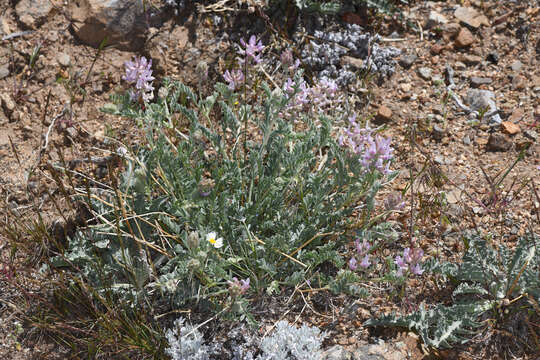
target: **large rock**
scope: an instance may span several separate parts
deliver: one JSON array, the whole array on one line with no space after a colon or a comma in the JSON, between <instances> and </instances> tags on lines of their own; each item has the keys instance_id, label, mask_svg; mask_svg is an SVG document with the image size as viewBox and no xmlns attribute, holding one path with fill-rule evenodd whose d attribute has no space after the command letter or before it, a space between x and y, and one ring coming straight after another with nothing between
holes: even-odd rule
<instances>
[{"instance_id":1,"label":"large rock","mask_svg":"<svg viewBox=\"0 0 540 360\"><path fill-rule=\"evenodd\" d=\"M53 6L50 0L22 0L16 5L15 10L19 20L23 24L28 27L34 29L38 27L44 23L49 15L53 10Z\"/></svg>"},{"instance_id":2,"label":"large rock","mask_svg":"<svg viewBox=\"0 0 540 360\"><path fill-rule=\"evenodd\" d=\"M94 47L98 47L107 38L106 45L113 45L122 50L139 50L144 46L146 29L144 13L144 8L141 0L74 0L69 3L69 11L72 19L72 23L76 36L83 42Z\"/></svg>"}]
</instances>

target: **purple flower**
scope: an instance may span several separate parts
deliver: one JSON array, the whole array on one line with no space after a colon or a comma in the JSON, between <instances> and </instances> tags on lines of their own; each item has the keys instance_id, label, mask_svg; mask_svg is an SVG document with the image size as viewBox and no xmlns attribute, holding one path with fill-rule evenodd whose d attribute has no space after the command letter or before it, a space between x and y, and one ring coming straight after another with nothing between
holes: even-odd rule
<instances>
[{"instance_id":1,"label":"purple flower","mask_svg":"<svg viewBox=\"0 0 540 360\"><path fill-rule=\"evenodd\" d=\"M398 267L397 275L400 276L402 276L404 271L406 271L408 270L408 266L402 257L398 255L395 259L395 262Z\"/></svg>"},{"instance_id":2,"label":"purple flower","mask_svg":"<svg viewBox=\"0 0 540 360\"><path fill-rule=\"evenodd\" d=\"M238 58L240 64L244 64L247 58L252 58L257 65L261 61L259 52L263 50L264 48L261 41L257 42L256 36L252 35L247 43L241 38L240 42L243 47L237 53L241 55L246 57L242 58Z\"/></svg>"},{"instance_id":3,"label":"purple flower","mask_svg":"<svg viewBox=\"0 0 540 360\"><path fill-rule=\"evenodd\" d=\"M368 170L375 169L384 174L389 174L389 170L390 162L393 158L393 154L394 149L390 146L391 138L384 138L379 135L373 136L374 130L367 126L362 128L356 120L356 114L349 118L350 124L338 141L341 146L349 147L355 154L360 156L360 163Z\"/></svg>"},{"instance_id":4,"label":"purple flower","mask_svg":"<svg viewBox=\"0 0 540 360\"><path fill-rule=\"evenodd\" d=\"M412 249L406 248L403 252L403 257L398 255L395 259L394 263L398 266L397 275L402 276L404 272L409 272L416 275L422 275L423 271L420 266L420 262L424 254L423 250L419 248Z\"/></svg>"},{"instance_id":5,"label":"purple flower","mask_svg":"<svg viewBox=\"0 0 540 360\"><path fill-rule=\"evenodd\" d=\"M235 277L233 277L232 281L227 281L227 282L229 286L229 290L233 296L243 295L250 287L250 279L248 278L244 280L239 280Z\"/></svg>"},{"instance_id":6,"label":"purple flower","mask_svg":"<svg viewBox=\"0 0 540 360\"><path fill-rule=\"evenodd\" d=\"M368 251L371 247L369 243L364 239L365 240L361 243L360 244L360 239L356 239L355 242L356 249L359 254L363 254Z\"/></svg>"},{"instance_id":7,"label":"purple flower","mask_svg":"<svg viewBox=\"0 0 540 360\"><path fill-rule=\"evenodd\" d=\"M283 51L280 57L281 63L285 66L287 66L292 65L294 60L293 57L292 51L289 49Z\"/></svg>"},{"instance_id":8,"label":"purple flower","mask_svg":"<svg viewBox=\"0 0 540 360\"><path fill-rule=\"evenodd\" d=\"M364 153L361 160L362 165L367 168L374 168L384 174L388 174L389 159L390 161L393 157L392 153L394 148L390 148L391 138L384 138L378 135L375 136L375 140L371 135L368 135L366 140L367 148Z\"/></svg>"},{"instance_id":9,"label":"purple flower","mask_svg":"<svg viewBox=\"0 0 540 360\"><path fill-rule=\"evenodd\" d=\"M137 101L141 98L145 103L154 98L153 97L153 92L154 88L151 82L155 79L152 75L152 60L149 61L144 57L135 57L133 61L128 61L124 63L126 72L122 79L135 86L135 91L131 90L130 93L130 97L132 101Z\"/></svg>"},{"instance_id":10,"label":"purple flower","mask_svg":"<svg viewBox=\"0 0 540 360\"><path fill-rule=\"evenodd\" d=\"M365 255L360 264L361 267L364 268L368 268L371 264L369 260L369 254L368 254L366 255Z\"/></svg>"},{"instance_id":11,"label":"purple flower","mask_svg":"<svg viewBox=\"0 0 540 360\"><path fill-rule=\"evenodd\" d=\"M299 87L300 88L300 92L296 94L295 101L295 105L303 105L308 103L309 101L308 96L309 98L310 93L310 89L305 82L302 82Z\"/></svg>"},{"instance_id":12,"label":"purple flower","mask_svg":"<svg viewBox=\"0 0 540 360\"><path fill-rule=\"evenodd\" d=\"M250 287L250 279L248 278L244 280L240 280L240 287L242 291L242 293L245 293Z\"/></svg>"},{"instance_id":13,"label":"purple flower","mask_svg":"<svg viewBox=\"0 0 540 360\"><path fill-rule=\"evenodd\" d=\"M284 85L284 91L290 94L292 94L294 91L294 83L292 79L288 77Z\"/></svg>"},{"instance_id":14,"label":"purple flower","mask_svg":"<svg viewBox=\"0 0 540 360\"><path fill-rule=\"evenodd\" d=\"M237 86L244 81L244 75L242 71L238 69L230 71L226 70L223 76L224 78L228 83L228 88L232 91L234 91Z\"/></svg>"},{"instance_id":15,"label":"purple flower","mask_svg":"<svg viewBox=\"0 0 540 360\"><path fill-rule=\"evenodd\" d=\"M289 73L292 74L298 68L300 64L300 60L298 59L295 60L293 56L292 51L289 49L283 51L280 57L281 62L284 69L287 68Z\"/></svg>"},{"instance_id":16,"label":"purple flower","mask_svg":"<svg viewBox=\"0 0 540 360\"><path fill-rule=\"evenodd\" d=\"M353 257L349 260L348 265L350 269L350 270L355 271L357 268L357 262L355 258L356 257Z\"/></svg>"},{"instance_id":17,"label":"purple flower","mask_svg":"<svg viewBox=\"0 0 540 360\"><path fill-rule=\"evenodd\" d=\"M420 266L420 264L416 263L418 264L416 264L410 269L413 274L417 275L421 275L423 272L423 271Z\"/></svg>"},{"instance_id":18,"label":"purple flower","mask_svg":"<svg viewBox=\"0 0 540 360\"><path fill-rule=\"evenodd\" d=\"M411 262L410 252L410 248L405 248L407 249L404 249L403 253L403 257L406 262L409 263Z\"/></svg>"},{"instance_id":19,"label":"purple flower","mask_svg":"<svg viewBox=\"0 0 540 360\"><path fill-rule=\"evenodd\" d=\"M327 93L332 94L332 95L336 93L338 89L337 83L333 80L327 78L323 78L319 81L319 85L320 87L325 89Z\"/></svg>"},{"instance_id":20,"label":"purple flower","mask_svg":"<svg viewBox=\"0 0 540 360\"><path fill-rule=\"evenodd\" d=\"M363 268L367 268L372 264L369 260L369 253L368 253L371 247L371 246L366 239L361 243L360 244L360 239L356 239L355 242L355 247L357 252L360 257L362 257L362 260L359 265ZM356 267L357 263L355 256L349 261L349 268L351 268L351 270L355 270L356 270L357 266ZM354 266L354 269L351 265L351 262Z\"/></svg>"}]
</instances>

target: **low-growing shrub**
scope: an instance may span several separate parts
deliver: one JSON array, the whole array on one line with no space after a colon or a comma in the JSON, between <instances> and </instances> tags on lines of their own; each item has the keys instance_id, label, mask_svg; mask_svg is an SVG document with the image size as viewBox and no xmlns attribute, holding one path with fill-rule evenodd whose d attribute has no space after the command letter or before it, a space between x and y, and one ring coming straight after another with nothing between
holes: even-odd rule
<instances>
[{"instance_id":1,"label":"low-growing shrub","mask_svg":"<svg viewBox=\"0 0 540 360\"><path fill-rule=\"evenodd\" d=\"M461 264L449 263L439 263L433 259L424 264L425 271L441 275L448 279L455 288L452 295L453 304L449 305L438 304L429 309L424 303L418 311L406 316L390 315L366 321L366 325L375 326L396 326L409 328L418 332L425 344L438 348L447 348L468 342L481 331L491 328L502 329L526 341L530 334L531 339L538 339L538 329L533 326L540 318L540 240L536 234L530 234L521 238L513 251L504 245L495 246L487 241L477 237L467 239L468 249L464 255ZM532 344L527 344L538 351L538 344L531 340ZM526 330L520 335L519 326ZM521 325L516 327L516 318ZM524 325L529 323L529 329Z\"/></svg>"},{"instance_id":2,"label":"low-growing shrub","mask_svg":"<svg viewBox=\"0 0 540 360\"><path fill-rule=\"evenodd\" d=\"M338 131L345 121L337 116L345 111L330 101L337 89L328 79L309 87L292 57L283 63L284 87L272 87L257 77L257 69L262 66L262 44L253 36L248 42L242 42L238 69L231 69L223 75L227 84L217 83L211 96L203 97L177 81L163 79L159 91L154 95L150 62L137 59L128 63L127 81L136 85L135 91L114 97L115 102L102 109L111 114L134 118L144 134L144 140L132 149L119 151L123 169L110 187L78 189L78 197L86 201L94 217L87 227L79 228L68 244L50 263L53 269L64 271L77 283L88 287L101 306L124 309L129 313L144 311L149 316L159 319L170 310L189 307L210 314L251 320L248 300L264 293L272 294L305 282L312 286L366 296L366 291L357 286L363 279L341 269L347 266L342 254L353 235L368 234L375 225L378 232L386 228L374 214L376 193L397 175L389 169L393 156L389 140L351 117L347 130Z\"/></svg>"}]
</instances>

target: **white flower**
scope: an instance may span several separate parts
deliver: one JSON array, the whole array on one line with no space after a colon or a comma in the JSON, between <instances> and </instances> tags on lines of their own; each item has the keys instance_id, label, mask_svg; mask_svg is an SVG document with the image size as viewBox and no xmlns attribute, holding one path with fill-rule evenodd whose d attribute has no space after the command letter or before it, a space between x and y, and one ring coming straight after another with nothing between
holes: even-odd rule
<instances>
[{"instance_id":1,"label":"white flower","mask_svg":"<svg viewBox=\"0 0 540 360\"><path fill-rule=\"evenodd\" d=\"M221 248L223 245L223 238L220 238L222 237L216 239L217 234L215 232L211 232L207 234L206 239L209 242L216 248Z\"/></svg>"}]
</instances>

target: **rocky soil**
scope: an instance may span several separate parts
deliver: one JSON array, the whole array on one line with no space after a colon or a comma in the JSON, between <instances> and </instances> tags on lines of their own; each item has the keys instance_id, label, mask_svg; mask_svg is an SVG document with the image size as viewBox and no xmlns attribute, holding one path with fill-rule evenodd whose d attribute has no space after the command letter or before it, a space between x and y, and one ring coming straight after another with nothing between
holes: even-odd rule
<instances>
[{"instance_id":1,"label":"rocky soil","mask_svg":"<svg viewBox=\"0 0 540 360\"><path fill-rule=\"evenodd\" d=\"M415 189L417 206L425 209L442 190L447 193L447 204L435 214L420 212L415 214L427 254L451 258L461 249L457 232L475 229L509 243L531 228L539 229L536 219L540 205L528 186L518 191L528 179L540 186L540 3L533 1L472 0L443 2L419 1L402 9L400 21L387 19L381 26L365 23L359 14L347 14L336 20L321 20L321 30L344 29L355 23L381 35L378 46L400 49L389 53L387 61L394 69L383 74L379 71L369 83L360 74L369 61L360 51L339 53L340 64L333 64L337 72L349 70L354 76L343 83L342 90L358 100L356 110L377 125L385 125L387 134L392 134L397 157L395 167L401 171L393 190L401 191L409 184L411 168L416 175L427 164L433 182L419 183ZM220 79L229 59L234 59L234 43L252 33L274 40L279 37L255 6L229 6L185 7L177 12L156 0L144 12L137 2L117 1L121 8L106 9L101 1L20 0L0 4L0 193L7 204L23 214L34 204L52 210L48 195L53 182L46 170L48 164L75 160L71 169L101 179L106 177L106 167L87 159L106 157L122 143L129 145L135 143L139 129L129 120L110 117L98 110L109 101L108 95L123 91L123 63L141 53L153 60L156 78L171 76L195 87L204 87ZM362 303L354 314L334 328L335 335L328 342L327 359L420 359L425 355L415 334L400 333L387 337L371 333L360 324L383 307L383 299ZM35 330L18 337L17 315L9 305L15 294L3 293L0 280L0 357L5 359L64 358L58 347L50 344ZM499 186L498 202L488 199L492 179L510 166L521 154L522 158ZM448 358L486 358L476 350L442 353ZM303 23L290 29L291 41L299 41L299 34L314 26L308 18ZM202 61L208 65L209 79L201 83L200 68ZM7 259L9 250L4 238L0 238L1 257ZM396 219L407 225L412 214L407 210ZM297 42L298 54L305 44Z\"/></svg>"}]
</instances>

